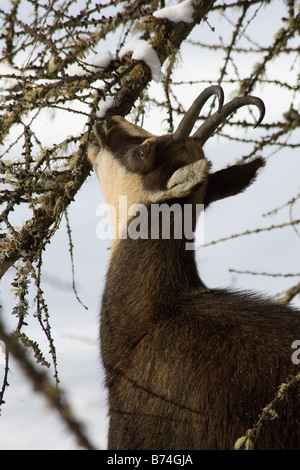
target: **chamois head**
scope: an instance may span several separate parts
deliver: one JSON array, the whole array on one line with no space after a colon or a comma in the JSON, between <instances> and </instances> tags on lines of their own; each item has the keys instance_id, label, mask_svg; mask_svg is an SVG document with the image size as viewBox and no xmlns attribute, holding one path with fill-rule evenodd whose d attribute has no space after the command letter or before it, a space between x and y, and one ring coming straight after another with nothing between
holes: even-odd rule
<instances>
[{"instance_id":1,"label":"chamois head","mask_svg":"<svg viewBox=\"0 0 300 470\"><path fill-rule=\"evenodd\" d=\"M159 202L177 198L186 198L191 194L197 192L197 203L207 205L211 202L241 192L253 179L258 168L264 164L263 160L259 158L242 165L235 165L215 173L209 174L210 163L205 158L202 148L206 141L226 118L241 107L247 105L254 105L259 108L260 114L256 126L261 123L265 113L265 108L263 103L258 97L248 96L236 98L223 106L224 96L222 88L218 86L210 86L203 91L194 102L183 118L174 134L156 136L135 125L130 123L120 116L113 116L107 121L99 122L93 127L101 148L90 143L88 155L96 171L107 203L117 207L119 196L127 196L129 205L134 204ZM216 95L218 99L218 110L206 120L191 137L190 134L203 106L212 95Z\"/></svg>"}]
</instances>

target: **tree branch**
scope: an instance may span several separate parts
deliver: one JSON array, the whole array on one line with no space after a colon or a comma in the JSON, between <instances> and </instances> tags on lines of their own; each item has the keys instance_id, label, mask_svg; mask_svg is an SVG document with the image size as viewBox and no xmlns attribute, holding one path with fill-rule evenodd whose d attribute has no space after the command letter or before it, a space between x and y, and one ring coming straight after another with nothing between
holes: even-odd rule
<instances>
[{"instance_id":1,"label":"tree branch","mask_svg":"<svg viewBox=\"0 0 300 470\"><path fill-rule=\"evenodd\" d=\"M73 199L89 174L91 167L86 157L86 144L90 137L92 127L95 117L92 112L87 132L82 136L80 146L75 157L76 163L69 172L70 182L66 190L62 187L63 194L57 195L57 191L49 192L40 208L36 210L33 218L27 222L18 233L16 238L4 239L0 244L0 278L20 257L28 257L29 252L33 256L47 243L49 230L52 225L56 224L60 214L62 214ZM178 50L181 44L192 30L205 16L215 0L194 0L195 13L193 23L172 23L168 20L154 21L156 31L151 43L157 54L162 64L174 50ZM129 113L136 100L151 80L151 73L149 67L143 62L132 63L128 73L121 80L119 89L114 97L115 105L110 112L124 116ZM19 115L16 110L10 119L19 119ZM128 59L124 59L123 64L127 63ZM74 160L74 155L69 159Z\"/></svg>"}]
</instances>

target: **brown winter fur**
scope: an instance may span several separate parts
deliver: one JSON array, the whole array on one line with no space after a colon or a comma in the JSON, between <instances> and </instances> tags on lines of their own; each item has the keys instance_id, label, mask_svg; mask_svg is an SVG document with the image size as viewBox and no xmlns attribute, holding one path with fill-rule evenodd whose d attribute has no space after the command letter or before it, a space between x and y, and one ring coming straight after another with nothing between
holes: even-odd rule
<instances>
[{"instance_id":1,"label":"brown winter fur","mask_svg":"<svg viewBox=\"0 0 300 470\"><path fill-rule=\"evenodd\" d=\"M257 422L260 412L275 396L279 386L291 375L299 372L299 367L292 363L292 343L300 337L300 312L260 298L252 294L207 288L199 277L193 251L185 250L185 239L120 239L115 243L108 271L101 313L101 352L106 375L110 421L108 441L108 449L152 449L156 450L203 449L233 449L236 440ZM168 135L158 138L132 130L126 133L126 121L114 117L99 133L102 149L96 157L92 149L90 154L102 184L105 171L101 166L101 152L109 153L118 163L120 179L125 175L129 183L128 192L132 191L132 199L151 205L151 194L161 194L163 200L170 204L203 203L207 206L210 202L242 192L252 181L259 167L265 164L261 158L214 173L203 173L189 195L164 199L167 184L175 170L205 156L192 138L175 144ZM267 422L262 428L255 444L255 449L300 449L300 413L299 388L295 388L290 396L276 408L278 418ZM106 197L113 199L113 193L118 190L118 180L106 181ZM140 145L145 145L140 155ZM173 224L176 215L170 217Z\"/></svg>"}]
</instances>

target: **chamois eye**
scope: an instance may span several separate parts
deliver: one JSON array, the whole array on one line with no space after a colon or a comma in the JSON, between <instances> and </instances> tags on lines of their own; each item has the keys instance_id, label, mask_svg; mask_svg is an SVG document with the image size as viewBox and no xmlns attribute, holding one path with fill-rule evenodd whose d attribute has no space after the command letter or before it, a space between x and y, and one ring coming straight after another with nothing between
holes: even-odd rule
<instances>
[{"instance_id":1,"label":"chamois eye","mask_svg":"<svg viewBox=\"0 0 300 470\"><path fill-rule=\"evenodd\" d=\"M137 153L138 153L138 157L143 161L145 161L145 159L146 149L144 145L143 145L139 147Z\"/></svg>"}]
</instances>

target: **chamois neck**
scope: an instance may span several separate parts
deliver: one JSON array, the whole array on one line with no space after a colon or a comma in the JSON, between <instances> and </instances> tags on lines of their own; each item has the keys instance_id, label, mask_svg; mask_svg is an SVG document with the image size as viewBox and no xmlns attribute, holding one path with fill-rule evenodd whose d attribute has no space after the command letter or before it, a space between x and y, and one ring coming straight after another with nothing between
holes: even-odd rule
<instances>
[{"instance_id":1,"label":"chamois neck","mask_svg":"<svg viewBox=\"0 0 300 470\"><path fill-rule=\"evenodd\" d=\"M126 290L125 283L129 292L133 291L141 294L146 291L151 292L151 296L154 302L163 299L167 299L182 292L183 293L192 289L197 289L204 286L198 274L194 250L186 250L186 241L174 239L139 239L136 240L130 239L120 240L111 258L109 273L110 270L115 283L122 285L122 291Z\"/></svg>"},{"instance_id":2,"label":"chamois neck","mask_svg":"<svg viewBox=\"0 0 300 470\"><path fill-rule=\"evenodd\" d=\"M109 357L114 357L114 364L124 359L124 351L126 356L128 350L134 347L147 333L153 322L162 321L162 316L171 317L176 316L176 302L190 294L193 289L197 290L204 287L198 275L193 251L186 251L184 240L170 239L135 239L128 238L119 241L111 257L104 294L102 300L101 331L109 331ZM102 353L105 361L107 351L103 345Z\"/></svg>"},{"instance_id":3,"label":"chamois neck","mask_svg":"<svg viewBox=\"0 0 300 470\"><path fill-rule=\"evenodd\" d=\"M138 214L131 218L128 223L127 229L115 244L111 256L107 280L107 293L117 302L133 304L138 300L140 306L146 311L151 311L157 303L170 303L177 296L205 286L202 282L198 274L193 247L193 237L199 212L195 204L185 205L186 201L176 201L160 204L150 204L146 207L139 204Z\"/></svg>"}]
</instances>

